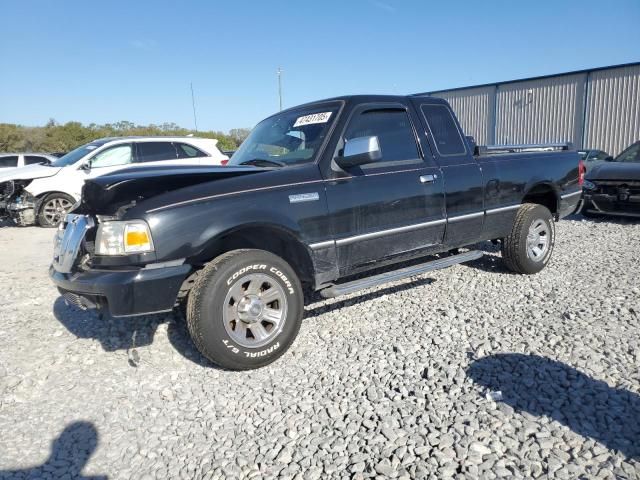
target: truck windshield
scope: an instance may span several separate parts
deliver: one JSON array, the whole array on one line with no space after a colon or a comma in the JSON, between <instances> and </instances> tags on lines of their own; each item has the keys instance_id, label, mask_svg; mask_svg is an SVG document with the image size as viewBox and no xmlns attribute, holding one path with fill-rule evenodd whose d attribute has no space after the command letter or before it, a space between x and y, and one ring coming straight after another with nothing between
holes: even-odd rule
<instances>
[{"instance_id":1,"label":"truck windshield","mask_svg":"<svg viewBox=\"0 0 640 480\"><path fill-rule=\"evenodd\" d=\"M75 163L99 147L103 145L107 141L96 141L81 146L75 149L54 161L49 165L53 167L64 167Z\"/></svg>"},{"instance_id":2,"label":"truck windshield","mask_svg":"<svg viewBox=\"0 0 640 480\"><path fill-rule=\"evenodd\" d=\"M340 105L335 102L287 111L268 118L259 123L235 153L229 162L230 165L251 164L261 166L284 166L303 163L313 162L336 117Z\"/></svg>"},{"instance_id":3,"label":"truck windshield","mask_svg":"<svg viewBox=\"0 0 640 480\"><path fill-rule=\"evenodd\" d=\"M638 143L633 144L625 150L617 157L615 159L616 162L629 162L640 163L640 142L636 142Z\"/></svg>"}]
</instances>

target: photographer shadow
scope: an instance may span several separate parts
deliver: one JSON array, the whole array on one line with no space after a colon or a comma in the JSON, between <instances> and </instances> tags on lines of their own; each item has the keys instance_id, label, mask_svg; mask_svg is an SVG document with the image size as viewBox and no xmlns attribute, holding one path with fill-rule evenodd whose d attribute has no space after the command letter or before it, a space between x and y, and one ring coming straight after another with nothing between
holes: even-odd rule
<instances>
[{"instance_id":1,"label":"photographer shadow","mask_svg":"<svg viewBox=\"0 0 640 480\"><path fill-rule=\"evenodd\" d=\"M52 441L50 457L41 465L24 469L6 470L0 470L0 480L20 478L36 479L47 478L68 478L84 480L107 480L107 475L85 476L81 474L98 445L98 432L92 423L84 421L77 421L68 425L56 439Z\"/></svg>"},{"instance_id":2,"label":"photographer shadow","mask_svg":"<svg viewBox=\"0 0 640 480\"><path fill-rule=\"evenodd\" d=\"M150 346L160 325L168 323L167 332L168 339L177 352L187 359L201 366L209 368L215 366L198 352L190 338L184 320L179 311L123 318L116 318L91 310L83 310L66 304L63 297L57 297L53 307L53 313L55 317L67 330L78 338L94 339L100 342L102 349L107 352L124 351L128 353L129 366L138 367L139 355L138 349Z\"/></svg>"},{"instance_id":3,"label":"photographer shadow","mask_svg":"<svg viewBox=\"0 0 640 480\"><path fill-rule=\"evenodd\" d=\"M538 416L545 416L566 426L581 436L593 439L609 449L620 452L628 458L640 459L640 395L620 388L614 388L602 381L596 380L565 364L541 356L509 353L491 355L474 361L468 369L467 374L474 382L493 392L501 391L501 400L516 410Z\"/></svg>"}]
</instances>

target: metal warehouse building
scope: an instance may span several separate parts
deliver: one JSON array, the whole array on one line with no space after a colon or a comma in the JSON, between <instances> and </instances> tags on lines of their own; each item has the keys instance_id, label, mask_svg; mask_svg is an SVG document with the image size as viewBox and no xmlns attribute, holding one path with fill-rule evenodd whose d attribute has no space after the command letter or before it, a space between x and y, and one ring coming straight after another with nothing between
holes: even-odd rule
<instances>
[{"instance_id":1,"label":"metal warehouse building","mask_svg":"<svg viewBox=\"0 0 640 480\"><path fill-rule=\"evenodd\" d=\"M478 144L548 143L570 141L578 148L602 149L615 156L631 143L640 139L640 63L634 63L518 80L438 91L428 93L434 96L446 99L458 116L465 132L474 136Z\"/></svg>"}]
</instances>

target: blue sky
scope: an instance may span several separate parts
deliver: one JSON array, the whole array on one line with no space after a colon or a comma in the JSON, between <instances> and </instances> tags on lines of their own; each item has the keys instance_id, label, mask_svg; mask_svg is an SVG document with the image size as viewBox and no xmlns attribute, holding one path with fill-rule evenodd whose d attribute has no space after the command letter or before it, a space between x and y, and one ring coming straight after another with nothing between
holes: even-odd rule
<instances>
[{"instance_id":1,"label":"blue sky","mask_svg":"<svg viewBox=\"0 0 640 480\"><path fill-rule=\"evenodd\" d=\"M100 123L128 120L140 124L174 122L185 127L193 127L189 82L194 82L199 129L227 130L236 127L249 127L278 108L276 69L283 66L284 107L322 98L349 93L413 93L635 61L640 61L640 0L616 1L444 1L356 0L278 1L117 1L96 3L84 1L3 0L0 12L3 33L0 42L0 121L41 126L51 117L62 123L71 120Z\"/></svg>"}]
</instances>

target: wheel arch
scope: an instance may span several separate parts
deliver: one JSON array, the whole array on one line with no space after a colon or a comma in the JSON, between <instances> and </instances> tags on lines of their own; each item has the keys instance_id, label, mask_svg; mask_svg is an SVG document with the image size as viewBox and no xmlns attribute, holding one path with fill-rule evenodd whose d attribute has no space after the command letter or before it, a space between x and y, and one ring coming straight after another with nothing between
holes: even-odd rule
<instances>
[{"instance_id":1,"label":"wheel arch","mask_svg":"<svg viewBox=\"0 0 640 480\"><path fill-rule=\"evenodd\" d=\"M306 283L313 282L314 276L314 266L310 250L299 238L295 233L283 226L266 223L253 223L232 228L220 233L208 241L200 252L186 261L202 265L222 254L232 250L248 248L268 251L282 258L291 266L298 276L301 282Z\"/></svg>"},{"instance_id":2,"label":"wheel arch","mask_svg":"<svg viewBox=\"0 0 640 480\"><path fill-rule=\"evenodd\" d=\"M64 195L70 197L74 199L74 202L78 200L71 194L67 192L56 190L48 190L50 191L45 191L34 195L34 197L40 200L51 194L57 194Z\"/></svg>"},{"instance_id":3,"label":"wheel arch","mask_svg":"<svg viewBox=\"0 0 640 480\"><path fill-rule=\"evenodd\" d=\"M552 214L557 217L560 205L560 195L556 186L552 182L546 181L540 181L527 186L521 203L534 203L547 207Z\"/></svg>"}]
</instances>

